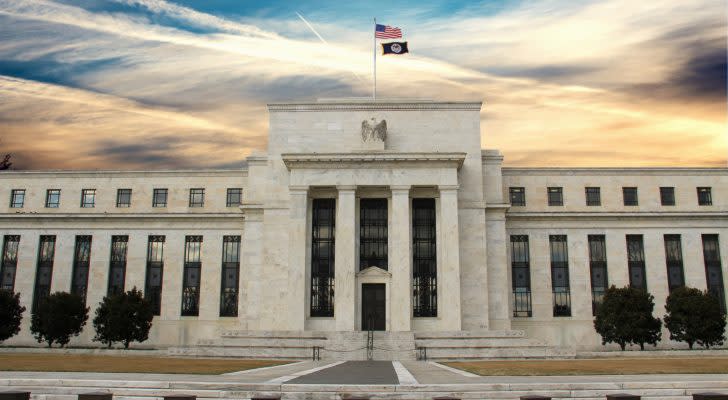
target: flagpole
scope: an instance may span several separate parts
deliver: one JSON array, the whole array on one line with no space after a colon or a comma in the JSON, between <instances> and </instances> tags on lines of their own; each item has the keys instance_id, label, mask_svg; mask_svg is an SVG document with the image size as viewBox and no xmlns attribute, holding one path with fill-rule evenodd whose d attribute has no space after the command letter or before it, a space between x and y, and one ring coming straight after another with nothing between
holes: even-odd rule
<instances>
[{"instance_id":1,"label":"flagpole","mask_svg":"<svg viewBox=\"0 0 728 400\"><path fill-rule=\"evenodd\" d=\"M373 43L373 100L376 101L376 80L377 82L376 75L376 55L377 51L376 40L376 17L374 17L374 22Z\"/></svg>"}]
</instances>

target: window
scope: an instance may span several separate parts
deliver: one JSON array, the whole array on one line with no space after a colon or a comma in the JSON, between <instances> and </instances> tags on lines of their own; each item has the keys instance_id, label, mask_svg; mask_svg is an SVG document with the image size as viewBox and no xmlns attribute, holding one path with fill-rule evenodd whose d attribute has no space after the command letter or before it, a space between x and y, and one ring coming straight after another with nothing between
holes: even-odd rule
<instances>
[{"instance_id":1,"label":"window","mask_svg":"<svg viewBox=\"0 0 728 400\"><path fill-rule=\"evenodd\" d=\"M312 317L334 317L334 311L335 233L335 199L313 199L312 205L311 275L310 312Z\"/></svg>"},{"instance_id":2,"label":"window","mask_svg":"<svg viewBox=\"0 0 728 400\"><path fill-rule=\"evenodd\" d=\"M186 236L185 241L184 267L182 297L181 316L199 316L200 279L201 269L201 254L202 236Z\"/></svg>"},{"instance_id":3,"label":"window","mask_svg":"<svg viewBox=\"0 0 728 400\"><path fill-rule=\"evenodd\" d=\"M95 202L96 190L94 189L84 189L82 190L81 201L81 207L84 208L91 208L95 207Z\"/></svg>"},{"instance_id":4,"label":"window","mask_svg":"<svg viewBox=\"0 0 728 400\"><path fill-rule=\"evenodd\" d=\"M117 200L116 207L121 208L123 208L130 207L131 203L132 189L118 189L117 192Z\"/></svg>"},{"instance_id":5,"label":"window","mask_svg":"<svg viewBox=\"0 0 728 400\"><path fill-rule=\"evenodd\" d=\"M46 196L45 207L48 208L58 208L60 203L60 199L61 191L60 189L48 189L46 192Z\"/></svg>"},{"instance_id":6,"label":"window","mask_svg":"<svg viewBox=\"0 0 728 400\"><path fill-rule=\"evenodd\" d=\"M128 236L112 236L110 262L107 295L119 294L124 292L125 288L125 273L127 261L128 241Z\"/></svg>"},{"instance_id":7,"label":"window","mask_svg":"<svg viewBox=\"0 0 728 400\"><path fill-rule=\"evenodd\" d=\"M222 277L221 286L220 317L234 317L238 315L239 268L240 262L240 246L241 236L223 236L222 264Z\"/></svg>"},{"instance_id":8,"label":"window","mask_svg":"<svg viewBox=\"0 0 728 400\"><path fill-rule=\"evenodd\" d=\"M642 289L647 289L645 260L643 239L643 235L626 235L626 241L628 257L628 263L630 287Z\"/></svg>"},{"instance_id":9,"label":"window","mask_svg":"<svg viewBox=\"0 0 728 400\"><path fill-rule=\"evenodd\" d=\"M592 292L592 309L594 316L598 307L601 303L608 287L607 264L605 239L605 235L588 235L589 252L590 262L590 272Z\"/></svg>"},{"instance_id":10,"label":"window","mask_svg":"<svg viewBox=\"0 0 728 400\"><path fill-rule=\"evenodd\" d=\"M384 269L388 269L388 228L387 199L360 199L360 270L375 266Z\"/></svg>"},{"instance_id":11,"label":"window","mask_svg":"<svg viewBox=\"0 0 728 400\"><path fill-rule=\"evenodd\" d=\"M229 207L239 206L242 202L242 188L227 188L227 195L226 206Z\"/></svg>"},{"instance_id":12,"label":"window","mask_svg":"<svg viewBox=\"0 0 728 400\"><path fill-rule=\"evenodd\" d=\"M14 286L17 267L18 252L20 237L19 235L5 235L4 240L2 258L0 266L0 290L6 290L12 292L14 291Z\"/></svg>"},{"instance_id":13,"label":"window","mask_svg":"<svg viewBox=\"0 0 728 400\"><path fill-rule=\"evenodd\" d=\"M553 295L553 316L557 317L562 316L571 316L570 293L570 287L568 263L568 248L566 235L550 235L549 240L550 244L551 266L552 289Z\"/></svg>"},{"instance_id":14,"label":"window","mask_svg":"<svg viewBox=\"0 0 728 400\"><path fill-rule=\"evenodd\" d=\"M513 317L532 317L531 287L530 284L530 266L529 243L527 235L511 235L510 239L511 243L512 280L513 298Z\"/></svg>"},{"instance_id":15,"label":"window","mask_svg":"<svg viewBox=\"0 0 728 400\"><path fill-rule=\"evenodd\" d=\"M413 317L437 317L437 273L436 250L436 222L435 199L430 198L412 199L412 233L413 273Z\"/></svg>"},{"instance_id":16,"label":"window","mask_svg":"<svg viewBox=\"0 0 728 400\"><path fill-rule=\"evenodd\" d=\"M698 187L697 190L698 200L698 204L702 206L707 205L712 205L712 200L711 187Z\"/></svg>"},{"instance_id":17,"label":"window","mask_svg":"<svg viewBox=\"0 0 728 400\"><path fill-rule=\"evenodd\" d=\"M198 188L194 189L190 189L189 198L189 207L203 207L204 205L204 189Z\"/></svg>"},{"instance_id":18,"label":"window","mask_svg":"<svg viewBox=\"0 0 728 400\"><path fill-rule=\"evenodd\" d=\"M37 267L34 288L32 310L35 310L40 302L44 300L50 293L50 288L51 284L54 259L55 245L56 237L51 235L40 235Z\"/></svg>"},{"instance_id":19,"label":"window","mask_svg":"<svg viewBox=\"0 0 728 400\"><path fill-rule=\"evenodd\" d=\"M624 206L638 206L638 192L636 187L623 187L623 200Z\"/></svg>"},{"instance_id":20,"label":"window","mask_svg":"<svg viewBox=\"0 0 728 400\"><path fill-rule=\"evenodd\" d=\"M168 191L168 189L164 188L160 188L162 189L154 189L153 192L153 202L152 206L155 207L167 207Z\"/></svg>"},{"instance_id":21,"label":"window","mask_svg":"<svg viewBox=\"0 0 728 400\"><path fill-rule=\"evenodd\" d=\"M81 296L85 303L87 292L88 280L90 261L90 257L92 237L85 235L80 235L76 237L74 255L74 259L72 277L71 293Z\"/></svg>"},{"instance_id":22,"label":"window","mask_svg":"<svg viewBox=\"0 0 728 400\"><path fill-rule=\"evenodd\" d=\"M677 234L664 235L664 239L669 289L670 293L676 288L684 286L684 281L683 262L681 246L681 236Z\"/></svg>"},{"instance_id":23,"label":"window","mask_svg":"<svg viewBox=\"0 0 728 400\"><path fill-rule=\"evenodd\" d=\"M709 293L710 293L718 298L723 312L726 313L726 305L720 254L719 245L719 238L717 234L702 234L704 260L706 272L706 279Z\"/></svg>"},{"instance_id":24,"label":"window","mask_svg":"<svg viewBox=\"0 0 728 400\"><path fill-rule=\"evenodd\" d=\"M664 206L674 206L675 204L675 200L674 187L660 187L660 193L661 205Z\"/></svg>"},{"instance_id":25,"label":"window","mask_svg":"<svg viewBox=\"0 0 728 400\"><path fill-rule=\"evenodd\" d=\"M10 207L13 208L21 208L24 206L25 194L25 189L14 189L12 190L11 191L11 198Z\"/></svg>"},{"instance_id":26,"label":"window","mask_svg":"<svg viewBox=\"0 0 728 400\"><path fill-rule=\"evenodd\" d=\"M563 206L563 192L562 187L550 187L547 189L548 199L548 206Z\"/></svg>"},{"instance_id":27,"label":"window","mask_svg":"<svg viewBox=\"0 0 728 400\"><path fill-rule=\"evenodd\" d=\"M585 187L586 206L600 206L601 204L600 187Z\"/></svg>"},{"instance_id":28,"label":"window","mask_svg":"<svg viewBox=\"0 0 728 400\"><path fill-rule=\"evenodd\" d=\"M160 315L161 309L161 299L163 271L163 254L164 250L165 236L158 236L149 236L148 240L147 265L144 296L146 300L150 301L154 311L154 315Z\"/></svg>"},{"instance_id":29,"label":"window","mask_svg":"<svg viewBox=\"0 0 728 400\"><path fill-rule=\"evenodd\" d=\"M509 189L510 201L512 206L526 206L525 191L525 187L510 187Z\"/></svg>"}]
</instances>

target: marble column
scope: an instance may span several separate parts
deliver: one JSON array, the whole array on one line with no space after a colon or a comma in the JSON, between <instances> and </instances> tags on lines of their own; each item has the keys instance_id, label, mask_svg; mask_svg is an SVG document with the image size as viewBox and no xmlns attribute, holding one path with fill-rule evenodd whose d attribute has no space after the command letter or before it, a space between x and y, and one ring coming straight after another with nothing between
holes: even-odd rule
<instances>
[{"instance_id":1,"label":"marble column","mask_svg":"<svg viewBox=\"0 0 728 400\"><path fill-rule=\"evenodd\" d=\"M289 309L288 330L301 331L305 330L305 321L308 314L305 306L306 286L306 263L307 221L306 217L308 198L308 186L293 186L289 188L290 196L289 247L288 299Z\"/></svg>"},{"instance_id":2,"label":"marble column","mask_svg":"<svg viewBox=\"0 0 728 400\"><path fill-rule=\"evenodd\" d=\"M440 195L440 217L438 222L440 227L439 241L442 245L436 246L441 255L440 259L441 263L438 267L438 277L440 281L438 289L438 315L443 321L442 325L451 330L461 330L461 316L459 238L458 185L448 185L439 187Z\"/></svg>"},{"instance_id":3,"label":"marble column","mask_svg":"<svg viewBox=\"0 0 728 400\"><path fill-rule=\"evenodd\" d=\"M335 232L335 281L334 285L335 291L334 305L335 325L337 331L355 331L356 303L356 216L356 207L355 186L338 186L338 198L336 203Z\"/></svg>"},{"instance_id":4,"label":"marble column","mask_svg":"<svg viewBox=\"0 0 728 400\"><path fill-rule=\"evenodd\" d=\"M410 186L391 186L392 202L389 261L389 270L392 275L390 294L390 326L392 331L410 331L412 318L412 290L411 285L412 269L411 234L410 199L409 195Z\"/></svg>"}]
</instances>

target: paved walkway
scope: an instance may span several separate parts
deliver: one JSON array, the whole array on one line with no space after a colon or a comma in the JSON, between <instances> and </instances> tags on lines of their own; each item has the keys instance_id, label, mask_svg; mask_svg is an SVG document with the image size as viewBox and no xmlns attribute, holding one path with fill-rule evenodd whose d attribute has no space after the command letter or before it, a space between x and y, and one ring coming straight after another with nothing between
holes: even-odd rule
<instances>
[{"instance_id":1,"label":"paved walkway","mask_svg":"<svg viewBox=\"0 0 728 400\"><path fill-rule=\"evenodd\" d=\"M348 384L352 385L356 384L363 385L396 384L400 383L391 361L349 361L296 378L286 382L289 384Z\"/></svg>"}]
</instances>

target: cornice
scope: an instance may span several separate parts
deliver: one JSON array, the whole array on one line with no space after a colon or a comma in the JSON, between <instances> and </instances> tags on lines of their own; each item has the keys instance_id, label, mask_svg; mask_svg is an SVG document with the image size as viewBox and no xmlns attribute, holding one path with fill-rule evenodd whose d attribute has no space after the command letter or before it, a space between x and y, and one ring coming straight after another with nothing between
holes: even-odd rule
<instances>
[{"instance_id":1,"label":"cornice","mask_svg":"<svg viewBox=\"0 0 728 400\"><path fill-rule=\"evenodd\" d=\"M268 108L269 112L314 112L337 111L401 111L438 110L461 111L480 111L482 106L482 102L433 102L411 101L356 101L334 102L310 103L269 103Z\"/></svg>"},{"instance_id":2,"label":"cornice","mask_svg":"<svg viewBox=\"0 0 728 400\"><path fill-rule=\"evenodd\" d=\"M683 176L706 175L728 176L728 168L681 167L645 167L623 168L616 167L594 168L562 168L554 167L532 168L510 167L502 167L502 176L522 176L526 175L537 176L545 176L562 175L560 176L590 175L619 176L642 175Z\"/></svg>"},{"instance_id":3,"label":"cornice","mask_svg":"<svg viewBox=\"0 0 728 400\"><path fill-rule=\"evenodd\" d=\"M5 178L20 178L24 179L35 178L57 178L61 177L78 178L86 177L99 178L118 176L119 177L149 177L153 176L170 177L245 177L249 174L247 168L242 168L237 170L148 170L144 171L138 170L130 171L120 170L38 170L6 171L0 172L0 179Z\"/></svg>"},{"instance_id":4,"label":"cornice","mask_svg":"<svg viewBox=\"0 0 728 400\"><path fill-rule=\"evenodd\" d=\"M78 219L82 220L91 219L111 219L115 220L122 219L209 219L232 218L241 218L243 213L237 212L225 212L223 213L0 213L0 220L31 220L35 219L44 220L58 219L69 220Z\"/></svg>"},{"instance_id":5,"label":"cornice","mask_svg":"<svg viewBox=\"0 0 728 400\"><path fill-rule=\"evenodd\" d=\"M388 152L373 152L363 153L287 153L281 154L282 159L286 166L290 170L298 168L341 168L342 166L359 165L366 167L388 166L392 164L402 164L431 167L433 163L442 163L458 169L462 166L467 153L410 153Z\"/></svg>"},{"instance_id":6,"label":"cornice","mask_svg":"<svg viewBox=\"0 0 728 400\"><path fill-rule=\"evenodd\" d=\"M699 219L703 220L728 219L728 212L724 211L715 211L713 212L507 212L506 216L508 220L523 219L532 219L536 220L543 219L642 219L646 218L651 219L675 219L677 218L694 220Z\"/></svg>"}]
</instances>

